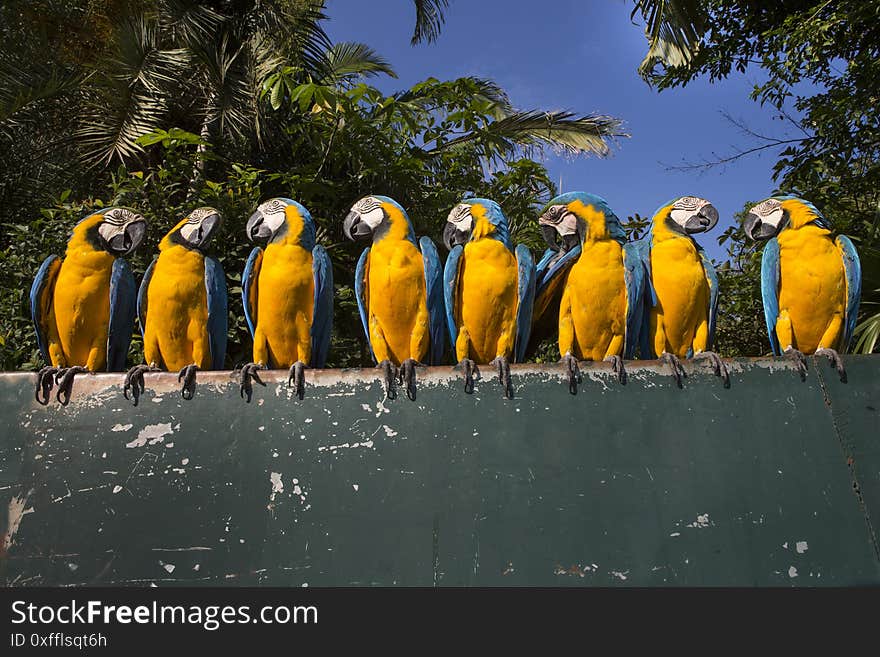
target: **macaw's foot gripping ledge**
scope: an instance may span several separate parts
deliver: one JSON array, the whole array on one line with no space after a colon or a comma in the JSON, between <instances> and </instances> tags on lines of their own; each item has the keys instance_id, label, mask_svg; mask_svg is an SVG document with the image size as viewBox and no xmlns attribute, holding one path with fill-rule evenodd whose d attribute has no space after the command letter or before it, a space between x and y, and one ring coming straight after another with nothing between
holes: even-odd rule
<instances>
[{"instance_id":1,"label":"macaw's foot gripping ledge","mask_svg":"<svg viewBox=\"0 0 880 657\"><path fill-rule=\"evenodd\" d=\"M804 383L792 358L726 360L731 383L728 390L705 362L682 361L687 374L681 390L660 361L627 361L628 384L621 385L607 363L581 363L578 395L571 395L566 365L511 365L512 400L500 395L495 377L477 379L473 395L462 390L461 373L450 366L419 370L417 400L386 398L381 370L307 370L304 400L288 384L288 371L262 371L250 405L241 402L238 380L228 372L199 372L195 399L182 400L176 372L148 374L138 407L123 398L124 373L76 376L69 405L37 403L34 394L35 373L0 373L0 585L552 585L748 585L880 585L880 437L880 357L847 356L845 384L824 357L811 357Z\"/></svg>"}]
</instances>

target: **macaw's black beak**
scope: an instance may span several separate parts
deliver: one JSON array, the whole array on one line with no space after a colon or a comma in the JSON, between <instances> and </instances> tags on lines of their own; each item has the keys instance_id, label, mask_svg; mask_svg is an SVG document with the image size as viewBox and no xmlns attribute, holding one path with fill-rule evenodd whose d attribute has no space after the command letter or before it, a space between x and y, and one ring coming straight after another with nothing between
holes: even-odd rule
<instances>
[{"instance_id":1,"label":"macaw's black beak","mask_svg":"<svg viewBox=\"0 0 880 657\"><path fill-rule=\"evenodd\" d=\"M711 230L717 223L719 218L719 214L716 208L709 203L700 209L699 212L688 219L685 225L685 231L689 234L693 234L705 232Z\"/></svg>"},{"instance_id":2,"label":"macaw's black beak","mask_svg":"<svg viewBox=\"0 0 880 657\"><path fill-rule=\"evenodd\" d=\"M127 256L134 252L141 244L145 236L147 226L145 219L141 218L130 221L124 228L123 232L111 238L108 244L109 250L118 256Z\"/></svg>"},{"instance_id":3,"label":"macaw's black beak","mask_svg":"<svg viewBox=\"0 0 880 657\"><path fill-rule=\"evenodd\" d=\"M555 227L544 223L541 227L541 232L544 239L550 249L556 252L560 251L561 247L558 241L558 233Z\"/></svg>"},{"instance_id":4,"label":"macaw's black beak","mask_svg":"<svg viewBox=\"0 0 880 657\"><path fill-rule=\"evenodd\" d=\"M352 211L347 214L343 224L343 233L347 238L355 241L369 239L372 235L372 229L366 222L362 221L359 213Z\"/></svg>"},{"instance_id":5,"label":"macaw's black beak","mask_svg":"<svg viewBox=\"0 0 880 657\"><path fill-rule=\"evenodd\" d=\"M743 228L747 236L752 240L757 241L761 241L769 239L775 236L778 231L778 227L774 227L772 224L764 223L755 213L749 213L746 217L743 223Z\"/></svg>"},{"instance_id":6,"label":"macaw's black beak","mask_svg":"<svg viewBox=\"0 0 880 657\"><path fill-rule=\"evenodd\" d=\"M246 234L251 241L269 240L272 236L272 231L265 223L263 214L257 210L249 219L246 225Z\"/></svg>"},{"instance_id":7,"label":"macaw's black beak","mask_svg":"<svg viewBox=\"0 0 880 657\"><path fill-rule=\"evenodd\" d=\"M456 246L466 244L470 239L471 235L470 231L462 231L457 229L453 223L447 222L443 232L443 242L447 249L451 251Z\"/></svg>"},{"instance_id":8,"label":"macaw's black beak","mask_svg":"<svg viewBox=\"0 0 880 657\"><path fill-rule=\"evenodd\" d=\"M212 238L214 233L218 230L222 223L222 216L217 213L213 213L203 218L199 226L194 244L195 247L201 249L205 248Z\"/></svg>"}]
</instances>

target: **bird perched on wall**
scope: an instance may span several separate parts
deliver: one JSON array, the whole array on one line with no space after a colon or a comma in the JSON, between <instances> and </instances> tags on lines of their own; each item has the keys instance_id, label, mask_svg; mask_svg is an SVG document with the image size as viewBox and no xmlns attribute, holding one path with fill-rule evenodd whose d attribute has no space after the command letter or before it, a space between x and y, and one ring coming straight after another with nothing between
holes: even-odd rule
<instances>
[{"instance_id":1,"label":"bird perched on wall","mask_svg":"<svg viewBox=\"0 0 880 657\"><path fill-rule=\"evenodd\" d=\"M185 399L191 399L194 393L196 372L200 369L223 369L227 338L227 290L223 271L220 262L204 253L222 223L221 214L211 207L200 207L182 219L160 242L158 255L146 270L138 294L138 312L144 343L145 364L136 366L127 373L123 392L127 399L130 390L135 402L144 388L143 376L146 371L178 370L178 380L183 382L181 393Z\"/></svg>"},{"instance_id":2,"label":"bird perched on wall","mask_svg":"<svg viewBox=\"0 0 880 657\"><path fill-rule=\"evenodd\" d=\"M444 243L450 251L444 270L444 294L447 323L458 364L465 373L465 392L472 392L479 363L496 365L505 396L512 398L509 363L523 361L530 334L535 290L535 266L530 251L523 244L513 248L510 239L507 220L498 204L488 199L470 198L459 203L449 214L443 235Z\"/></svg>"},{"instance_id":3,"label":"bird perched on wall","mask_svg":"<svg viewBox=\"0 0 880 657\"><path fill-rule=\"evenodd\" d=\"M711 261L692 236L712 229L718 221L718 211L706 200L692 196L683 196L663 205L654 214L648 235L636 244L647 270L646 309L640 344L641 358L659 357L671 367L677 385L681 387L684 374L679 358L709 358L716 375L722 378L725 387L729 387L729 375L726 367L717 354L710 350L713 345L719 294L717 276Z\"/></svg>"},{"instance_id":4,"label":"bird perched on wall","mask_svg":"<svg viewBox=\"0 0 880 657\"><path fill-rule=\"evenodd\" d=\"M761 285L766 324L773 353L795 358L802 380L806 374L806 354L826 355L845 383L846 374L840 353L849 347L857 320L861 290L861 269L858 254L851 240L843 235L831 239L831 224L811 202L789 195L770 197L751 209L744 222L745 233L753 240L767 240L762 257Z\"/></svg>"},{"instance_id":5,"label":"bird perched on wall","mask_svg":"<svg viewBox=\"0 0 880 657\"><path fill-rule=\"evenodd\" d=\"M69 400L76 373L124 370L136 312L136 286L131 269L123 258L136 250L142 241L146 230L146 221L141 215L127 208L113 207L89 215L76 224L69 239L64 259L52 254L43 262L37 273L30 292L30 308L41 354L50 365L41 369L37 377L36 400L46 405L54 383L59 384L57 399L65 405Z\"/></svg>"},{"instance_id":6,"label":"bird perched on wall","mask_svg":"<svg viewBox=\"0 0 880 657\"><path fill-rule=\"evenodd\" d=\"M549 248L537 267L536 307L561 288L558 318L560 353L569 373L569 390L575 395L580 375L578 360L602 360L610 362L621 383L627 381L623 358L631 358L637 345L642 322L645 270L636 247L627 243L627 238L618 218L602 197L582 192L570 192L553 198L542 211L539 222Z\"/></svg>"},{"instance_id":7,"label":"bird perched on wall","mask_svg":"<svg viewBox=\"0 0 880 657\"><path fill-rule=\"evenodd\" d=\"M333 281L332 264L324 247L316 244L316 228L309 211L298 202L285 198L275 198L261 204L247 222L246 233L250 240L268 242L265 248L255 247L251 252L242 275L242 296L246 320L253 340L253 362L242 367L241 382L241 395L250 401L252 392L251 379L263 385L257 373L260 368L289 368L288 386L293 384L300 400L304 395L304 370L306 366L316 368L324 367L329 349L333 315Z\"/></svg>"},{"instance_id":8,"label":"bird perched on wall","mask_svg":"<svg viewBox=\"0 0 880 657\"><path fill-rule=\"evenodd\" d=\"M439 364L445 348L443 321L442 271L436 247L431 239L425 236L416 241L412 225L404 208L391 198L374 195L362 198L351 209L344 221L343 232L351 240L371 240L373 244L362 252L355 270L355 293L364 332L374 358L384 373L386 394L390 399L396 397L395 380L405 386L407 397L415 400L416 388L415 367L427 358L429 364Z\"/></svg>"}]
</instances>

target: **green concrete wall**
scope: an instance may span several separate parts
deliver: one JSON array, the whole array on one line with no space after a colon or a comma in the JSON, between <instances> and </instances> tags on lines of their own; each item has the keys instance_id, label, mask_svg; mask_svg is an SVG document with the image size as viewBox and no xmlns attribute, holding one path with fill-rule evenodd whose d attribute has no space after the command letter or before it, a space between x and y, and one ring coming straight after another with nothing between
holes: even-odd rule
<instances>
[{"instance_id":1,"label":"green concrete wall","mask_svg":"<svg viewBox=\"0 0 880 657\"><path fill-rule=\"evenodd\" d=\"M33 399L33 374L0 374L0 582L9 585L550 585L740 585L803 586L880 584L878 528L880 521L880 357L847 357L849 383L841 384L826 362L812 360L806 383L781 359L731 360L732 386L728 390L702 365L692 365L682 390L657 362L630 363L628 385L620 386L602 363L588 368L578 396L569 395L559 367L515 366L515 399L506 400L494 379L481 380L474 395L464 395L458 373L447 367L421 371L418 399L384 401L377 371L369 370L307 372L307 397L299 402L284 385L285 372L267 373L251 404L244 404L229 373L202 373L194 401L180 399L175 374L148 375L148 391L136 408L121 397L121 375L79 376L70 406L39 406Z\"/></svg>"}]
</instances>

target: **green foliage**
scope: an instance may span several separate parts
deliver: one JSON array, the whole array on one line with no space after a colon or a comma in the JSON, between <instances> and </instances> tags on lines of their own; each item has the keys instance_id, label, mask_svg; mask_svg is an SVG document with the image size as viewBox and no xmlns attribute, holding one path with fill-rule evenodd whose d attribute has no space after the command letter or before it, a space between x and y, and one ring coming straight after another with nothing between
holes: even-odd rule
<instances>
[{"instance_id":1,"label":"green foliage","mask_svg":"<svg viewBox=\"0 0 880 657\"><path fill-rule=\"evenodd\" d=\"M719 306L716 323L715 350L723 356L746 356L769 355L771 350L765 322L761 292L761 246L748 239L742 227L742 222L749 210L755 203L749 202L736 216L736 224L730 227L719 236L718 243L727 249L727 259L721 263L715 263L719 282Z\"/></svg>"}]
</instances>

